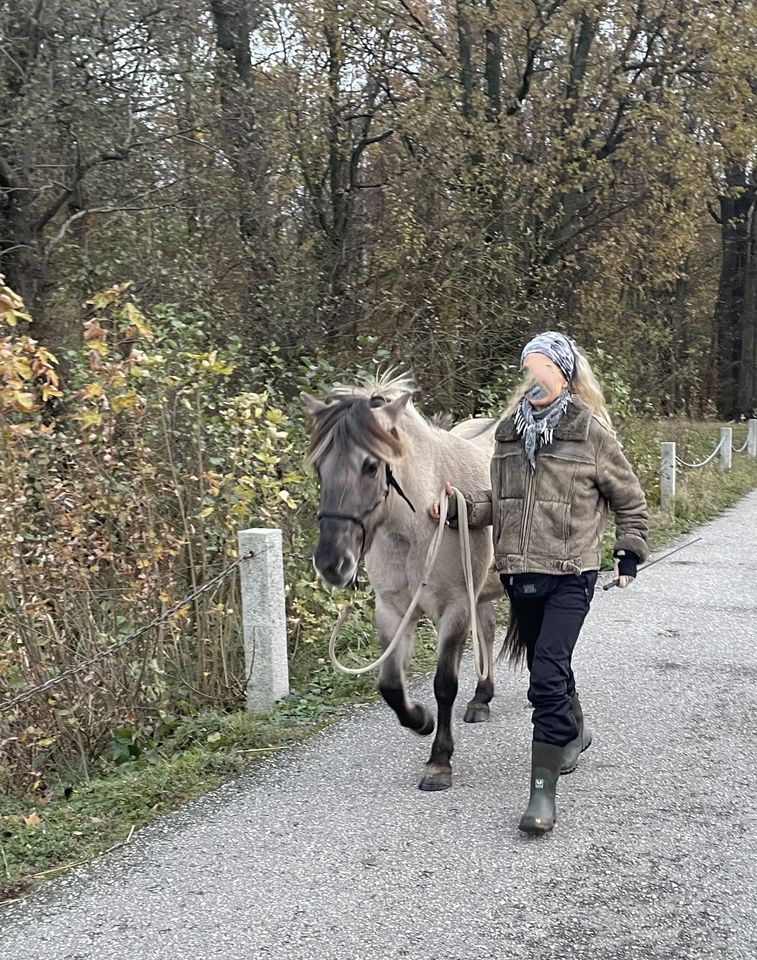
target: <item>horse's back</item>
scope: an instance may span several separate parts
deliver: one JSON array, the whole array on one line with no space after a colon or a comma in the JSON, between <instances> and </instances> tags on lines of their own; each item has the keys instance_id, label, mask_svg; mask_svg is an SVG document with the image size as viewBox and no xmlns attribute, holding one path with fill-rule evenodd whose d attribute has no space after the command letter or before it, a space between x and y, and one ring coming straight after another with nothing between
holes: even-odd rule
<instances>
[{"instance_id":1,"label":"horse's back","mask_svg":"<svg viewBox=\"0 0 757 960\"><path fill-rule=\"evenodd\" d=\"M452 427L449 432L454 435L473 443L480 448L490 453L494 445L495 430L498 420L494 418L472 418L461 422Z\"/></svg>"}]
</instances>

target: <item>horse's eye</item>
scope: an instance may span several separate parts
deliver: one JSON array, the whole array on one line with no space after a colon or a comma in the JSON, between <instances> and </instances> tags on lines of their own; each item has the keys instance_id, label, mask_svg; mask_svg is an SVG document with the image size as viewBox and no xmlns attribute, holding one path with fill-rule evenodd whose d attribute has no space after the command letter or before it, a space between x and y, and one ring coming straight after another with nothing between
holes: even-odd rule
<instances>
[{"instance_id":1,"label":"horse's eye","mask_svg":"<svg viewBox=\"0 0 757 960\"><path fill-rule=\"evenodd\" d=\"M363 474L367 476L372 477L376 475L379 466L378 462L374 461L367 460L363 463L362 470Z\"/></svg>"}]
</instances>

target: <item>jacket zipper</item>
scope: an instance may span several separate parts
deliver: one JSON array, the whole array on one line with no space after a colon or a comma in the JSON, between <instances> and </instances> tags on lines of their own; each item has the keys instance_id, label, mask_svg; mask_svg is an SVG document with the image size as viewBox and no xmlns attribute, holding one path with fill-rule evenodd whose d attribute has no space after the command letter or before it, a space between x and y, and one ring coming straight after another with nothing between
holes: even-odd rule
<instances>
[{"instance_id":1,"label":"jacket zipper","mask_svg":"<svg viewBox=\"0 0 757 960\"><path fill-rule=\"evenodd\" d=\"M524 554L527 541L530 535L530 531L533 511L533 495L535 488L535 481L536 467L532 470L529 464L527 464L526 491L524 502L524 509L520 535L520 543L519 552L521 556ZM538 455L535 463L538 465Z\"/></svg>"}]
</instances>

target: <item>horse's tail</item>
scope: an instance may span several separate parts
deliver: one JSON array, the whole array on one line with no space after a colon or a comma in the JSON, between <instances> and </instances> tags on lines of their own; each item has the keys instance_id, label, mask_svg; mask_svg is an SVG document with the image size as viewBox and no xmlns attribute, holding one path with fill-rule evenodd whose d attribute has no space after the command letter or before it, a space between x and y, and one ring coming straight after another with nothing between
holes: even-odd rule
<instances>
[{"instance_id":1,"label":"horse's tail","mask_svg":"<svg viewBox=\"0 0 757 960\"><path fill-rule=\"evenodd\" d=\"M517 619L512 601L510 599L509 622L505 637L497 657L498 661L508 660L511 666L517 667L522 665L526 657L526 643L521 638L519 633Z\"/></svg>"}]
</instances>

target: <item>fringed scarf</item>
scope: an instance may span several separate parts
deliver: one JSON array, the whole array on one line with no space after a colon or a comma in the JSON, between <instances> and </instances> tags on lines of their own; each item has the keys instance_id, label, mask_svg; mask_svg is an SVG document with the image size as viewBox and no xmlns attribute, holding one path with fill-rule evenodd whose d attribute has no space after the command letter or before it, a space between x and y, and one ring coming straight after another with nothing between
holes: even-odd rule
<instances>
[{"instance_id":1,"label":"fringed scarf","mask_svg":"<svg viewBox=\"0 0 757 960\"><path fill-rule=\"evenodd\" d=\"M533 471L535 468L535 459L537 449L552 443L554 430L561 420L573 397L567 386L551 404L544 408L538 409L533 406L531 401L541 396L541 388L535 384L522 398L514 416L514 424L517 435L523 438L526 455Z\"/></svg>"}]
</instances>

